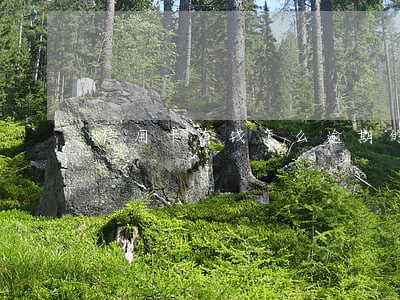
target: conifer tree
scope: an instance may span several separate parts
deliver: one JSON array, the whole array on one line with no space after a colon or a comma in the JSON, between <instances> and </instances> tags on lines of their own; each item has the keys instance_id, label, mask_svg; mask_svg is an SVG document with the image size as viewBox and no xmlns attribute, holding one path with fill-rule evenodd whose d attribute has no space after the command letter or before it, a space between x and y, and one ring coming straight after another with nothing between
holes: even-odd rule
<instances>
[{"instance_id":1,"label":"conifer tree","mask_svg":"<svg viewBox=\"0 0 400 300\"><path fill-rule=\"evenodd\" d=\"M229 0L228 25L228 75L227 112L226 131L225 136L226 144L224 150L220 153L224 159L220 176L217 180L216 185L217 189L221 191L238 192L243 192L248 190L255 186L261 187L265 185L253 176L250 168L248 147L247 140L247 126L246 122L247 118L246 97L245 58L245 31L244 4L243 0Z\"/></svg>"},{"instance_id":2,"label":"conifer tree","mask_svg":"<svg viewBox=\"0 0 400 300\"><path fill-rule=\"evenodd\" d=\"M104 29L105 33L104 48L104 59L102 67L102 74L103 80L110 78L111 78L111 70L112 68L111 63L112 53L113 31L114 16L115 4L115 0L107 0L107 8L105 24Z\"/></svg>"},{"instance_id":3,"label":"conifer tree","mask_svg":"<svg viewBox=\"0 0 400 300\"><path fill-rule=\"evenodd\" d=\"M314 102L315 106L314 119L322 119L324 116L325 94L324 81L323 53L322 38L321 19L320 4L320 0L312 0L313 20L312 28L313 32L313 49L314 89Z\"/></svg>"},{"instance_id":4,"label":"conifer tree","mask_svg":"<svg viewBox=\"0 0 400 300\"><path fill-rule=\"evenodd\" d=\"M191 48L191 41L192 37L191 28L191 0L180 0L179 17L178 33L177 50L176 77L177 81L184 81L184 85L187 86L189 85L190 72Z\"/></svg>"}]
</instances>

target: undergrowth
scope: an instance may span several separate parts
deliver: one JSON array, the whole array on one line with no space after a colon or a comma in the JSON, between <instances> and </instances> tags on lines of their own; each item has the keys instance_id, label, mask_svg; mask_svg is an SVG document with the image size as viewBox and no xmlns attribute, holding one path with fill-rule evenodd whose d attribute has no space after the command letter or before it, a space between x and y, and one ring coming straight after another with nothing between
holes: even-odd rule
<instances>
[{"instance_id":1,"label":"undergrowth","mask_svg":"<svg viewBox=\"0 0 400 300\"><path fill-rule=\"evenodd\" d=\"M393 170L387 182L371 180L379 187L373 194L360 187L355 187L352 193L339 187L329 175L297 163L292 172L282 172L276 170L287 158L251 164L260 177L274 177L276 181L269 186L270 204L262 205L242 195L232 194L213 196L197 203L171 206L160 209L145 209L145 199L132 200L127 206L110 216L98 217L67 217L60 219L37 217L12 207L23 207L24 199L31 204L29 195L14 193L7 211L0 211L0 298L9 299L398 299L400 292L400 171L396 171L397 161L395 156L389 165L389 158L380 166L386 170ZM345 143L354 148L356 161L361 167L364 159L364 171L375 170L379 159L397 154L397 148L381 149L376 145L358 147L355 135L345 134ZM121 249L110 236L118 226L138 227L140 238L135 249L134 262L130 265L125 259ZM10 153L16 143L4 148L0 161L3 170L17 171L21 165L20 150ZM5 183L12 179L3 172L0 182L0 191L5 191ZM34 191L33 186L24 192ZM2 205L8 203L2 197ZM14 176L23 176L18 171Z\"/></svg>"},{"instance_id":2,"label":"undergrowth","mask_svg":"<svg viewBox=\"0 0 400 300\"><path fill-rule=\"evenodd\" d=\"M400 171L400 144L396 141L392 141L390 138L390 132L381 132L375 131L372 143L360 143L359 140L360 136L355 132L350 132L346 134L345 139L346 146L352 154L352 158L355 164L368 175L368 182L377 188L384 186L386 183L390 182L390 177L394 175L395 173Z\"/></svg>"},{"instance_id":3,"label":"undergrowth","mask_svg":"<svg viewBox=\"0 0 400 300\"><path fill-rule=\"evenodd\" d=\"M294 173L279 173L280 181L270 186L271 204L262 205L252 200L237 200L244 198L236 194L214 196L194 204L186 204L157 209L146 209L144 200L133 200L123 209L108 217L68 217L61 219L34 217L17 210L0 212L0 284L0 297L30 299L295 299L396 299L400 289L399 263L400 237L399 212L400 194L390 189L381 191L378 198L361 191L355 194L341 189L325 174L298 165ZM124 225L139 228L139 242L135 249L134 263L130 264L124 258L121 249L112 241L99 243L109 230Z\"/></svg>"},{"instance_id":4,"label":"undergrowth","mask_svg":"<svg viewBox=\"0 0 400 300\"><path fill-rule=\"evenodd\" d=\"M26 162L25 157L25 145L24 147L25 132L24 125L20 122L15 122L11 120L5 121L0 121L0 210L3 210L17 208L34 213L42 189L25 175L24 170L29 166Z\"/></svg>"}]
</instances>

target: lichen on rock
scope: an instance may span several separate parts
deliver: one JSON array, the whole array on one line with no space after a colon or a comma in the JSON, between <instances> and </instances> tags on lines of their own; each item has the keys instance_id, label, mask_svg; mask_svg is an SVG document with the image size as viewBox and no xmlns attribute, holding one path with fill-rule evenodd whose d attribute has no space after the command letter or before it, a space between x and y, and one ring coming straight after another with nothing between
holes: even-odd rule
<instances>
[{"instance_id":1,"label":"lichen on rock","mask_svg":"<svg viewBox=\"0 0 400 300\"><path fill-rule=\"evenodd\" d=\"M55 115L55 135L63 138L55 138L49 154L53 163L48 163L46 171L44 189L37 211L38 215L59 216L67 214L82 215L92 215L109 214L124 207L132 198L140 198L151 194L149 206L161 206L184 202L195 202L208 196L213 190L212 169L208 147L200 147L199 143L201 132L198 126L192 121L173 112L169 112L155 92L151 92L130 83L109 80L102 84L103 93L97 98L88 100L82 98L70 98L60 105ZM147 113L156 117L169 113L170 120L129 120L133 105L145 110L139 113ZM120 119L116 118L125 111L129 112ZM177 177L177 173L185 175ZM125 110L128 105L131 110Z\"/></svg>"}]
</instances>

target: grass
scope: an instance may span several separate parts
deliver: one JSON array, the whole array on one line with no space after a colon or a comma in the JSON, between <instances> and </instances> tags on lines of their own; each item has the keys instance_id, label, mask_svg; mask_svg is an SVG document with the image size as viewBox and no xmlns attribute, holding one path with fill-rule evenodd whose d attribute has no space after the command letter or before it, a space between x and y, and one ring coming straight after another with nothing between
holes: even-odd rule
<instances>
[{"instance_id":1,"label":"grass","mask_svg":"<svg viewBox=\"0 0 400 300\"><path fill-rule=\"evenodd\" d=\"M399 179L393 180L392 188L386 187L372 196L367 193L353 194L336 188L328 182L326 176L315 171L300 170L299 174L278 175L279 179L270 188L271 204L263 205L235 194L214 196L194 204L186 204L158 209L144 209L142 201L133 201L124 209L103 217L67 217L60 219L33 216L26 212L14 209L0 212L0 298L9 299L398 299L400 292L400 248ZM370 182L379 187L384 186L392 170L397 170L400 165L398 144L390 141L383 133L371 144L360 144L355 133L345 132L345 144L353 153L354 161L368 174ZM133 265L126 262L121 249L113 242L107 243L101 239L107 231L119 225L139 227L140 236ZM289 157L263 162L251 162L258 177L271 179L276 178L276 171ZM3 138L3 150L14 156L21 142L22 125L18 124L17 142ZM282 132L287 124L282 122ZM4 156L3 161L12 159Z\"/></svg>"},{"instance_id":2,"label":"grass","mask_svg":"<svg viewBox=\"0 0 400 300\"><path fill-rule=\"evenodd\" d=\"M317 236L321 244L314 244L306 231L283 222L275 217L276 205L261 205L252 200L237 200L239 195L214 196L198 203L173 206L162 209L143 209L141 201L133 201L127 208L107 217L68 217L61 219L35 217L17 210L3 211L0 215L0 296L9 299L321 299L371 299L375 297L395 299L397 281L395 276L384 275L394 281L392 285L369 267L379 265L379 260L371 249L367 251L362 249L370 242L364 232L367 227L358 223L359 230L341 228ZM118 224L127 224L139 227L140 240L136 250L134 263L130 264L126 261L120 248L113 241L109 244L99 243L99 239L105 229ZM391 252L397 252L398 248L391 244ZM354 236L348 234L349 229L353 232ZM367 219L369 226L375 228ZM329 251L331 258L327 260Z\"/></svg>"},{"instance_id":3,"label":"grass","mask_svg":"<svg viewBox=\"0 0 400 300\"><path fill-rule=\"evenodd\" d=\"M394 175L394 173L400 171L400 144L396 141L391 141L388 132L384 133L376 132L372 144L368 143L360 143L358 134L356 132L352 132L345 135L345 144L352 154L352 158L355 164L363 171L367 174L368 180L369 183L378 188L383 186L390 181L390 177Z\"/></svg>"},{"instance_id":4,"label":"grass","mask_svg":"<svg viewBox=\"0 0 400 300\"><path fill-rule=\"evenodd\" d=\"M267 295L295 295L297 290L304 290L307 286L306 282L298 278L295 273L277 265L271 264L268 257L273 252L262 241L274 236L273 231L256 227L250 230L247 225L229 224L225 220L208 222L201 218L182 221L183 214L171 208L167 213L165 218L157 217L158 229L152 232L154 240L149 249L139 249L134 264L130 265L124 259L120 249L113 243L101 247L97 245L98 234L106 219L89 217L68 217L63 219L37 218L16 210L0 212L0 233L2 240L0 247L0 297L28 299L186 299L260 299ZM225 209L238 216L236 220L247 219L245 211L235 213L225 205ZM248 261L242 261L241 254L248 251ZM256 204L248 202L244 207L251 207L255 208ZM209 210L211 203L205 202L205 211ZM154 216L160 216L161 211L155 209ZM188 214L191 209L189 205L184 205ZM179 218L171 217L176 213L180 214ZM271 266L261 268L262 264ZM262 238L259 242L258 235Z\"/></svg>"}]
</instances>

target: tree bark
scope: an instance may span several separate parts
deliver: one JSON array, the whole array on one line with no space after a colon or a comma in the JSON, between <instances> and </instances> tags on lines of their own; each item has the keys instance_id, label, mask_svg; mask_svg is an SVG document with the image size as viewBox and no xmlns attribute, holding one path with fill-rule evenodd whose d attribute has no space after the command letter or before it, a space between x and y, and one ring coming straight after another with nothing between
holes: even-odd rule
<instances>
[{"instance_id":1,"label":"tree bark","mask_svg":"<svg viewBox=\"0 0 400 300\"><path fill-rule=\"evenodd\" d=\"M323 11L322 15L323 35L324 52L325 62L325 84L326 96L327 108L326 113L327 117L331 119L335 119L339 118L340 114L340 105L338 97L338 86L335 53L334 30L332 4L331 0L321 0L321 10Z\"/></svg>"},{"instance_id":2,"label":"tree bark","mask_svg":"<svg viewBox=\"0 0 400 300\"><path fill-rule=\"evenodd\" d=\"M43 36L41 32L39 35L39 46L37 52L35 64L35 68L34 79L36 82L39 78L39 72L41 57L42 56L41 45L43 38Z\"/></svg>"},{"instance_id":3,"label":"tree bark","mask_svg":"<svg viewBox=\"0 0 400 300\"><path fill-rule=\"evenodd\" d=\"M216 183L216 189L225 192L243 192L255 187L263 187L264 183L256 179L252 174L249 161L249 156L247 138L247 118L246 95L245 64L245 27L244 4L243 0L229 0L228 25L228 74L227 111L227 115L225 139L225 148L220 154L223 158L223 166L219 177Z\"/></svg>"},{"instance_id":4,"label":"tree bark","mask_svg":"<svg viewBox=\"0 0 400 300\"><path fill-rule=\"evenodd\" d=\"M395 121L397 129L400 129L400 108L398 91L397 82L397 76L396 61L396 57L395 53L393 45L394 42L392 34L390 34L391 43L390 46L391 50L392 66L393 81L394 99L394 111Z\"/></svg>"},{"instance_id":5,"label":"tree bark","mask_svg":"<svg viewBox=\"0 0 400 300\"><path fill-rule=\"evenodd\" d=\"M167 94L168 84L171 73L170 71L171 61L169 53L166 52L164 55L164 63L161 69L162 82L161 93L162 98L165 98ZM172 12L173 0L165 0L164 3L164 17L163 19L164 27L168 33L170 31L172 24ZM165 38L165 44L168 46L171 42L170 37L167 35Z\"/></svg>"},{"instance_id":6,"label":"tree bark","mask_svg":"<svg viewBox=\"0 0 400 300\"><path fill-rule=\"evenodd\" d=\"M105 31L104 54L104 59L102 67L102 74L103 80L111 78L111 72L112 68L111 64L112 52L113 30L113 24L115 5L115 0L106 0L107 2L107 8L105 24L104 31Z\"/></svg>"},{"instance_id":7,"label":"tree bark","mask_svg":"<svg viewBox=\"0 0 400 300\"><path fill-rule=\"evenodd\" d=\"M390 110L392 125L392 130L397 131L397 124L395 120L396 118L395 108L393 94L392 81L392 77L391 70L389 53L388 48L385 26L383 23L382 27L383 37L385 56L386 67L387 73L387 81L389 98Z\"/></svg>"},{"instance_id":8,"label":"tree bark","mask_svg":"<svg viewBox=\"0 0 400 300\"><path fill-rule=\"evenodd\" d=\"M191 46L191 15L190 11L191 1L189 0L181 0L179 12L178 31L177 51L176 76L176 80L184 80L185 86L189 86L190 74Z\"/></svg>"},{"instance_id":9,"label":"tree bark","mask_svg":"<svg viewBox=\"0 0 400 300\"><path fill-rule=\"evenodd\" d=\"M295 4L297 1L297 33L299 53L299 62L300 64L303 68L306 75L308 72L308 63L307 44L306 11L305 0L295 0Z\"/></svg>"},{"instance_id":10,"label":"tree bark","mask_svg":"<svg viewBox=\"0 0 400 300\"><path fill-rule=\"evenodd\" d=\"M205 18L201 16L200 19L200 40L203 42L199 45L201 48L200 65L201 87L201 97L202 103L204 103L209 100L208 99L208 84L207 79L208 81L207 74L207 56L206 58L207 53L206 49L207 49L206 41L207 37L207 24Z\"/></svg>"},{"instance_id":11,"label":"tree bark","mask_svg":"<svg viewBox=\"0 0 400 300\"><path fill-rule=\"evenodd\" d=\"M65 85L65 77L63 73L61 83L60 97L61 103L64 99L64 95Z\"/></svg>"},{"instance_id":12,"label":"tree bark","mask_svg":"<svg viewBox=\"0 0 400 300\"><path fill-rule=\"evenodd\" d=\"M54 89L54 98L57 104L58 105L60 101L60 95L59 97L61 88L60 86L61 82L60 80L61 72L59 71L57 72L56 85Z\"/></svg>"},{"instance_id":13,"label":"tree bark","mask_svg":"<svg viewBox=\"0 0 400 300\"><path fill-rule=\"evenodd\" d=\"M321 21L320 4L319 0L313 0L313 58L314 80L314 102L315 106L314 117L315 119L319 120L324 118L324 107L325 101L324 82L323 61L322 38Z\"/></svg>"},{"instance_id":14,"label":"tree bark","mask_svg":"<svg viewBox=\"0 0 400 300\"><path fill-rule=\"evenodd\" d=\"M23 19L24 17L22 14L21 20L19 24L19 34L18 45L18 49L21 49L22 41L23 24Z\"/></svg>"}]
</instances>

